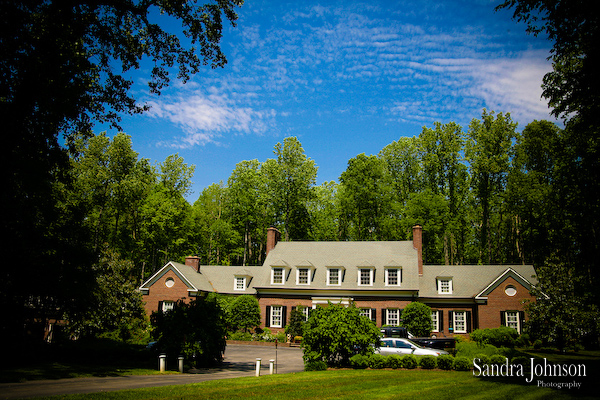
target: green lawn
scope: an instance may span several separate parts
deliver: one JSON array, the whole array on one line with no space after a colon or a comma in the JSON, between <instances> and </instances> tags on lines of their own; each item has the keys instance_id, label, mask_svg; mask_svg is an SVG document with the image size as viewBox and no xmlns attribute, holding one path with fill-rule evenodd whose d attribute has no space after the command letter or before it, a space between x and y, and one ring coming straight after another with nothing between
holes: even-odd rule
<instances>
[{"instance_id":1,"label":"green lawn","mask_svg":"<svg viewBox=\"0 0 600 400\"><path fill-rule=\"evenodd\" d=\"M332 370L321 372L312 372L221 380L188 385L141 389L116 392L66 396L60 398L67 399L183 399L197 400L208 399L299 399L306 400L347 399L351 400L408 399L542 399L598 398L590 393L585 394L580 390L559 390L547 388L539 388L533 384L526 384L523 379L510 381L503 379L484 379L474 377L471 372L429 371L417 370Z\"/></svg>"}]
</instances>

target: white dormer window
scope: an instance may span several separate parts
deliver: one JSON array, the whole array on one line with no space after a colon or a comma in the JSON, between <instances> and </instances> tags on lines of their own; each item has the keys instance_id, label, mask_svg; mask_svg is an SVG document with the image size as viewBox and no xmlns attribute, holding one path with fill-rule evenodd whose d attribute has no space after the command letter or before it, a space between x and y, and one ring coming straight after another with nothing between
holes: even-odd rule
<instances>
[{"instance_id":1,"label":"white dormer window","mask_svg":"<svg viewBox=\"0 0 600 400\"><path fill-rule=\"evenodd\" d=\"M296 271L296 284L299 285L310 285L312 278L312 276L313 268L309 267L298 267Z\"/></svg>"},{"instance_id":2,"label":"white dormer window","mask_svg":"<svg viewBox=\"0 0 600 400\"><path fill-rule=\"evenodd\" d=\"M438 294L452 294L453 289L452 278L450 277L439 277L438 279L437 277L437 282Z\"/></svg>"},{"instance_id":3,"label":"white dormer window","mask_svg":"<svg viewBox=\"0 0 600 400\"><path fill-rule=\"evenodd\" d=\"M246 281L247 281L245 276L238 276L234 278L234 290L238 291L242 291L246 289Z\"/></svg>"},{"instance_id":4,"label":"white dormer window","mask_svg":"<svg viewBox=\"0 0 600 400\"><path fill-rule=\"evenodd\" d=\"M358 273L358 285L361 286L372 286L373 284L374 272L373 268L359 268Z\"/></svg>"},{"instance_id":5,"label":"white dormer window","mask_svg":"<svg viewBox=\"0 0 600 400\"><path fill-rule=\"evenodd\" d=\"M400 286L402 282L402 269L400 268L386 268L385 271L385 285L388 286Z\"/></svg>"},{"instance_id":6,"label":"white dormer window","mask_svg":"<svg viewBox=\"0 0 600 400\"><path fill-rule=\"evenodd\" d=\"M341 285L342 279L342 269L340 268L328 268L327 283L327 285L332 286L337 286Z\"/></svg>"},{"instance_id":7,"label":"white dormer window","mask_svg":"<svg viewBox=\"0 0 600 400\"><path fill-rule=\"evenodd\" d=\"M283 267L273 267L271 271L271 284L279 284L283 285L284 283L284 274L285 272Z\"/></svg>"}]
</instances>

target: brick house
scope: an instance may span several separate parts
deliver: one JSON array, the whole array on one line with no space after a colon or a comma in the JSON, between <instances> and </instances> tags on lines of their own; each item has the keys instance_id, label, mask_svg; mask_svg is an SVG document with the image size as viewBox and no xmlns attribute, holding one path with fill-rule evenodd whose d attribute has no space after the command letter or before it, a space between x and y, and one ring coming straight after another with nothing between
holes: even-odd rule
<instances>
[{"instance_id":1,"label":"brick house","mask_svg":"<svg viewBox=\"0 0 600 400\"><path fill-rule=\"evenodd\" d=\"M274 228L269 229L267 235L267 255L262 266L200 266L198 257L187 257L185 264L169 262L139 288L145 296L147 313L161 309L166 311L179 299L186 301L209 292L234 295L251 294L257 297L261 309L262 325L276 331L284 329L292 308L302 306L307 310L328 302L346 304L352 302L377 325L401 325L402 309L412 301L420 301L432 307L432 335L441 336L464 334L478 328L493 328L503 325L514 327L520 332L525 317L522 300L534 300L529 293L531 286L536 283L534 267L529 265L424 265L422 254L422 227L414 226L412 241L355 242L279 242L279 232Z\"/></svg>"}]
</instances>

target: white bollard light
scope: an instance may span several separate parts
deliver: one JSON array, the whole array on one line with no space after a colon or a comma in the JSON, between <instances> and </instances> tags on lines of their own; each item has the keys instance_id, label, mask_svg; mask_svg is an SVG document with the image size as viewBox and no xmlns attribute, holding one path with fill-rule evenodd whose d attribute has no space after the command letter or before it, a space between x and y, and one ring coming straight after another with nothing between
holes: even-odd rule
<instances>
[{"instance_id":1,"label":"white bollard light","mask_svg":"<svg viewBox=\"0 0 600 400\"><path fill-rule=\"evenodd\" d=\"M256 361L256 374L255 372L256 377L260 376L261 360L261 358L257 358Z\"/></svg>"},{"instance_id":2,"label":"white bollard light","mask_svg":"<svg viewBox=\"0 0 600 400\"><path fill-rule=\"evenodd\" d=\"M178 362L179 372L182 373L184 372L184 358L183 356L179 356L178 358Z\"/></svg>"},{"instance_id":3,"label":"white bollard light","mask_svg":"<svg viewBox=\"0 0 600 400\"><path fill-rule=\"evenodd\" d=\"M159 359L159 371L161 372L165 372L166 368L166 354L160 354Z\"/></svg>"},{"instance_id":4,"label":"white bollard light","mask_svg":"<svg viewBox=\"0 0 600 400\"><path fill-rule=\"evenodd\" d=\"M270 361L270 367L269 369L271 376L274 372L274 365L275 361L276 360L272 359Z\"/></svg>"}]
</instances>

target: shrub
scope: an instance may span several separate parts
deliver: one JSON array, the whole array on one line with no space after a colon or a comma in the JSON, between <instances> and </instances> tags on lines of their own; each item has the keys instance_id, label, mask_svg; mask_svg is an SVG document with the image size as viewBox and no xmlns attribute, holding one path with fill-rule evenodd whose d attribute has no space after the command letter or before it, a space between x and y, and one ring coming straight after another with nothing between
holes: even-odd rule
<instances>
[{"instance_id":1,"label":"shrub","mask_svg":"<svg viewBox=\"0 0 600 400\"><path fill-rule=\"evenodd\" d=\"M504 326L500 326L502 327L490 329L477 329L470 334L471 339L481 345L486 344L490 344L500 348L502 346L511 348L515 346L518 333L515 329Z\"/></svg>"},{"instance_id":2,"label":"shrub","mask_svg":"<svg viewBox=\"0 0 600 400\"><path fill-rule=\"evenodd\" d=\"M306 371L323 371L327 370L327 365L324 361L316 360L313 360L305 362L304 369Z\"/></svg>"},{"instance_id":3,"label":"shrub","mask_svg":"<svg viewBox=\"0 0 600 400\"><path fill-rule=\"evenodd\" d=\"M291 335L292 337L301 336L303 335L303 330L305 319L303 312L304 306L298 306L290 312L290 319L289 323L285 328L285 334Z\"/></svg>"},{"instance_id":4,"label":"shrub","mask_svg":"<svg viewBox=\"0 0 600 400\"><path fill-rule=\"evenodd\" d=\"M474 342L462 342L456 344L456 356L463 356L472 359L480 354L484 354L490 356L494 354L498 354L499 350L494 346L490 344L480 345Z\"/></svg>"},{"instance_id":5,"label":"shrub","mask_svg":"<svg viewBox=\"0 0 600 400\"><path fill-rule=\"evenodd\" d=\"M425 337L430 335L432 327L431 318L431 308L423 303L419 302L411 302L406 306L402 312L403 323L409 332L418 337Z\"/></svg>"},{"instance_id":6,"label":"shrub","mask_svg":"<svg viewBox=\"0 0 600 400\"><path fill-rule=\"evenodd\" d=\"M467 371L471 369L472 365L471 361L468 358L460 356L454 359L453 365L453 369L457 371Z\"/></svg>"},{"instance_id":7,"label":"shrub","mask_svg":"<svg viewBox=\"0 0 600 400\"><path fill-rule=\"evenodd\" d=\"M251 333L247 332L234 332L227 336L231 340L246 341L250 341L253 339L253 335Z\"/></svg>"},{"instance_id":8,"label":"shrub","mask_svg":"<svg viewBox=\"0 0 600 400\"><path fill-rule=\"evenodd\" d=\"M511 361L511 364L517 365L521 365L525 367L529 366L530 365L530 361L527 357L523 356L515 356L517 357L513 357Z\"/></svg>"},{"instance_id":9,"label":"shrub","mask_svg":"<svg viewBox=\"0 0 600 400\"><path fill-rule=\"evenodd\" d=\"M355 354L372 354L374 345L379 342L379 330L373 322L361 316L358 309L353 304L349 307L337 304L329 303L327 307L318 307L313 310L309 319L304 326L302 346L304 350L304 361L322 360L330 364L349 365L349 359Z\"/></svg>"},{"instance_id":10,"label":"shrub","mask_svg":"<svg viewBox=\"0 0 600 400\"><path fill-rule=\"evenodd\" d=\"M437 367L443 370L451 370L453 367L454 359L455 358L450 355L439 355L437 359Z\"/></svg>"},{"instance_id":11,"label":"shrub","mask_svg":"<svg viewBox=\"0 0 600 400\"><path fill-rule=\"evenodd\" d=\"M386 364L386 356L384 356L380 354L371 354L368 359L369 361L369 367L373 369L380 369L385 368Z\"/></svg>"},{"instance_id":12,"label":"shrub","mask_svg":"<svg viewBox=\"0 0 600 400\"><path fill-rule=\"evenodd\" d=\"M432 369L436 368L437 364L437 357L433 356L423 356L420 361L420 364L421 368L426 369Z\"/></svg>"},{"instance_id":13,"label":"shrub","mask_svg":"<svg viewBox=\"0 0 600 400\"><path fill-rule=\"evenodd\" d=\"M500 365L505 364L507 358L505 356L498 354L494 355L493 354L490 358L490 364L496 365Z\"/></svg>"},{"instance_id":14,"label":"shrub","mask_svg":"<svg viewBox=\"0 0 600 400\"><path fill-rule=\"evenodd\" d=\"M402 356L395 354L391 354L386 357L386 365L388 368L399 369L397 368L402 368Z\"/></svg>"},{"instance_id":15,"label":"shrub","mask_svg":"<svg viewBox=\"0 0 600 400\"><path fill-rule=\"evenodd\" d=\"M231 329L235 331L241 331L248 332L253 328L260 325L261 319L260 309L258 301L254 295L241 295L229 303L228 316L228 323Z\"/></svg>"},{"instance_id":16,"label":"shrub","mask_svg":"<svg viewBox=\"0 0 600 400\"><path fill-rule=\"evenodd\" d=\"M368 367L369 367L369 360L370 356L358 354L353 356L350 359L350 366L356 369L364 369Z\"/></svg>"},{"instance_id":17,"label":"shrub","mask_svg":"<svg viewBox=\"0 0 600 400\"><path fill-rule=\"evenodd\" d=\"M477 359L477 364L481 365L486 364L490 364L490 356L489 356L485 354L478 354L474 357L473 358L474 360Z\"/></svg>"},{"instance_id":18,"label":"shrub","mask_svg":"<svg viewBox=\"0 0 600 400\"><path fill-rule=\"evenodd\" d=\"M416 356L410 354L402 357L402 367L406 369L413 369L417 367L418 366L418 362Z\"/></svg>"}]
</instances>

